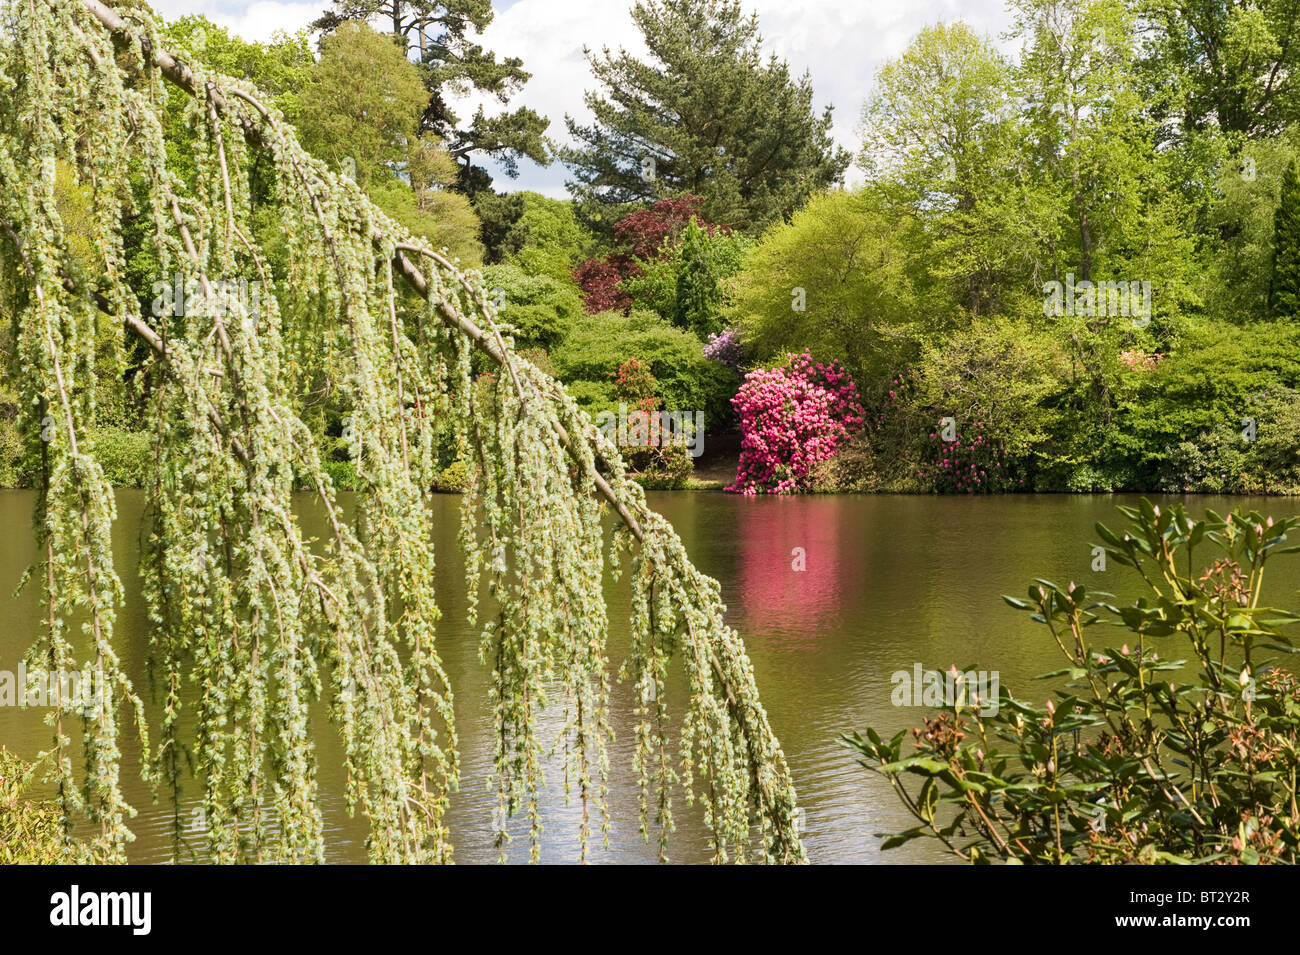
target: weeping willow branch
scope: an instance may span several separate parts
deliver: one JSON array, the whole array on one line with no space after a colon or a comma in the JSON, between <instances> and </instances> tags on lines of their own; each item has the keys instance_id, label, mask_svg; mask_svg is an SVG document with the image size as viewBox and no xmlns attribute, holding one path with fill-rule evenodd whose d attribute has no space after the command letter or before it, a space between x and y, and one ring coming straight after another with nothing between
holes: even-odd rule
<instances>
[{"instance_id":1,"label":"weeping willow branch","mask_svg":"<svg viewBox=\"0 0 1300 955\"><path fill-rule=\"evenodd\" d=\"M566 792L581 801L581 858L597 821L606 837L610 678L602 579L631 550L633 649L616 674L636 686L642 833L657 824L665 860L675 784L702 804L717 861L803 862L788 767L762 707L741 638L724 621L719 585L693 567L672 527L649 507L615 449L559 385L517 354L478 276L419 243L375 208L358 186L303 151L293 132L253 87L182 60L160 46L153 17L143 6L87 0L10 0L13 38L0 47L0 218L22 263L18 311L29 413L26 433L58 411L40 496L48 620L31 656L61 667L76 656L64 619L82 613L96 666L144 718L113 650L112 618L121 598L110 550L113 504L89 436L95 397L93 317L109 313L157 355L151 536L143 560L154 666L164 675L165 707L149 778L167 784L179 824L186 763L201 785L208 855L219 861L323 859L325 849L309 714L323 700L343 740L348 807L368 816L370 858L388 862L450 862L453 848L443 818L459 777L452 693L437 652L432 519L427 492L436 473L435 435L450 426L470 473L460 521L472 623L482 617L481 659L492 668L498 844L505 853L509 815L527 814L532 859L540 857L545 763L560 752ZM117 777L117 716L112 694L87 724L87 781L76 787L64 734L56 729L56 774L69 818L78 811L101 824L103 843L121 859L130 836ZM351 413L354 467L363 486L352 523L343 518L312 434L293 404L310 380L328 380ZM132 206L151 225L146 243L163 271L182 269L217 307L147 320L126 277L121 217ZM248 171L257 156L271 163L276 214L284 230L287 275L255 310L221 295L225 279L254 276L270 289L270 271L256 244ZM87 269L63 242L55 180L62 165L95 196L95 267ZM164 80L188 94L198 173L189 187L169 168L163 134ZM665 685L670 660L681 660L690 692L677 739L680 771L673 769ZM322 548L305 539L291 508L296 485L311 486L329 528ZM561 700L565 719L556 740L540 738L538 716ZM603 505L622 522L611 550L604 548ZM500 371L476 379L470 368L474 350Z\"/></svg>"}]
</instances>

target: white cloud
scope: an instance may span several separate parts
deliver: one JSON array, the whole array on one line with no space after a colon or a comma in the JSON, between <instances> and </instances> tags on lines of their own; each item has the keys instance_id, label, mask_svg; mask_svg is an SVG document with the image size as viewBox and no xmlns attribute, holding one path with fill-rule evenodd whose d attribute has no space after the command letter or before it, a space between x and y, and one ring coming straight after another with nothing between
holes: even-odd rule
<instances>
[{"instance_id":1,"label":"white cloud","mask_svg":"<svg viewBox=\"0 0 1300 955\"><path fill-rule=\"evenodd\" d=\"M962 20L995 40L1010 25L1001 0L857 0L750 0L750 8L756 11L767 50L788 61L794 76L809 71L818 110L829 104L834 106L833 134L837 143L856 152L859 115L878 67L901 53L920 29L935 22ZM568 140L563 121L566 113L583 122L591 117L583 102L583 93L594 88L594 81L582 53L582 46L624 48L639 54L645 49L629 15L633 0L605 0L584 5L567 0L521 0L499 13L484 35L484 45L502 55L519 55L533 76L519 99L551 119L550 135L557 140ZM525 161L515 188L559 187L566 175L562 167L543 169ZM467 96L460 108L469 115L481 100ZM498 178L498 188L509 188L508 180ZM489 113L498 108L485 101Z\"/></svg>"},{"instance_id":2,"label":"white cloud","mask_svg":"<svg viewBox=\"0 0 1300 955\"><path fill-rule=\"evenodd\" d=\"M203 15L213 22L248 40L263 42L270 40L276 31L294 32L304 28L329 5L323 0L304 0L300 2L285 2L279 0L166 0L153 0L154 9L169 21L185 15Z\"/></svg>"},{"instance_id":3,"label":"white cloud","mask_svg":"<svg viewBox=\"0 0 1300 955\"><path fill-rule=\"evenodd\" d=\"M920 29L933 22L962 20L996 40L1010 23L1001 0L774 0L749 0L748 6L757 12L767 50L787 60L794 75L810 72L817 109L834 104L833 136L839 144L856 152L859 113L878 67L900 54ZM606 46L642 53L645 49L629 15L633 0L519 0L501 9L481 39L484 46L502 56L520 56L533 77L511 105L526 104L551 120L550 135L557 140L567 140L564 123L566 113L583 122L589 118L582 96L595 85L583 54L584 44L597 51ZM326 2L282 2L278 0L155 0L155 6L166 18L197 12L249 39L267 40L276 29L302 29L327 6ZM564 168L557 165L545 170L524 160L517 182L498 177L498 188L531 188L552 195L563 195ZM490 114L504 109L495 99L469 96L455 102L462 116L471 115L480 102Z\"/></svg>"}]
</instances>

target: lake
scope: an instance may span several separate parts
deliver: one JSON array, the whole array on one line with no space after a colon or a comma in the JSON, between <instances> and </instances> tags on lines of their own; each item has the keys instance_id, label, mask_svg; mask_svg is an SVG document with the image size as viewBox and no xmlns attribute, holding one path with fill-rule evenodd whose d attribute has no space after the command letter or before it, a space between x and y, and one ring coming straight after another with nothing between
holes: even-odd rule
<instances>
[{"instance_id":1,"label":"lake","mask_svg":"<svg viewBox=\"0 0 1300 955\"><path fill-rule=\"evenodd\" d=\"M1022 596L1034 576L1081 584L1128 599L1137 594L1124 567L1093 571L1094 523L1123 524L1114 506L1139 499L1123 495L966 497L875 496L745 497L706 492L649 493L650 503L673 522L698 568L721 581L729 618L749 648L763 702L789 761L806 818L805 843L813 863L946 862L942 852L920 841L882 854L880 836L911 824L886 781L863 770L837 741L838 734L872 725L885 734L920 724L926 710L891 705L891 673L956 666L998 671L1002 687L1041 704L1051 688L1033 677L1062 665L1048 633L999 599L1002 593ZM458 863L496 862L491 819L495 798L485 787L492 756L486 670L477 660L478 633L466 626L462 567L456 547L459 498L438 495L435 503L440 603L439 648L455 693L463 772L449 819ZM37 591L8 596L34 554L31 491L0 491L0 525L9 543L0 553L0 669L13 671L36 633ZM613 826L608 853L593 840L592 862L655 862L657 846L644 844L637 830L636 777L632 770L631 689L614 684L610 787ZM118 491L117 566L129 596L118 623L119 652L136 687L148 700L147 633L135 566L142 529L143 493ZM317 741L331 862L363 862L365 823L344 813L338 743L323 720ZM139 810L130 858L140 863L171 860L173 812L165 796L156 805L137 771L139 755L127 733L123 777L128 798ZM579 813L554 785L546 804L542 862L575 862ZM29 759L49 743L40 711L0 706L0 743ZM679 796L669 856L676 862L708 861L708 849L698 808L687 809ZM1193 514L1242 506L1280 517L1300 513L1300 500L1275 498L1155 497L1156 504L1184 500ZM1286 556L1269 582L1268 603L1292 609L1299 605L1295 556ZM615 671L627 646L626 587L612 585L610 656ZM509 852L511 862L527 861L527 830L521 824ZM301 519L312 534L319 516L304 496ZM681 713L681 678L668 687L673 711ZM199 802L191 784L182 816Z\"/></svg>"}]
</instances>

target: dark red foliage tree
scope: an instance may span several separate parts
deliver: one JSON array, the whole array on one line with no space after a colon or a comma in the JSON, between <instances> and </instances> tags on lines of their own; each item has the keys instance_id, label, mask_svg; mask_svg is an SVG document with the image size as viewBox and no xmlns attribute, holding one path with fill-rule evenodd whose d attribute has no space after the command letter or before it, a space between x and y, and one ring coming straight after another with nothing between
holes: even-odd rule
<instances>
[{"instance_id":1,"label":"dark red foliage tree","mask_svg":"<svg viewBox=\"0 0 1300 955\"><path fill-rule=\"evenodd\" d=\"M611 255L604 258L591 258L574 269L573 276L583 293L585 309L591 314L614 309L626 311L632 300L621 288L622 279L640 272L639 268L625 256Z\"/></svg>"},{"instance_id":2,"label":"dark red foliage tree","mask_svg":"<svg viewBox=\"0 0 1300 955\"><path fill-rule=\"evenodd\" d=\"M659 200L649 207L629 214L614 224L615 249L604 256L587 260L574 270L574 279L583 291L586 310L592 313L613 309L626 310L632 301L620 288L623 281L641 274L642 270L635 260L652 261L662 257L665 241L678 235L693 218L711 236L716 228L729 233L729 227L707 222L700 213L703 197L685 194L679 198Z\"/></svg>"},{"instance_id":3,"label":"dark red foliage tree","mask_svg":"<svg viewBox=\"0 0 1300 955\"><path fill-rule=\"evenodd\" d=\"M678 235L694 218L711 236L716 226L706 221L700 213L703 197L685 194L679 198L659 200L650 207L627 215L612 227L619 247L628 254L647 260L658 257L666 239Z\"/></svg>"}]
</instances>

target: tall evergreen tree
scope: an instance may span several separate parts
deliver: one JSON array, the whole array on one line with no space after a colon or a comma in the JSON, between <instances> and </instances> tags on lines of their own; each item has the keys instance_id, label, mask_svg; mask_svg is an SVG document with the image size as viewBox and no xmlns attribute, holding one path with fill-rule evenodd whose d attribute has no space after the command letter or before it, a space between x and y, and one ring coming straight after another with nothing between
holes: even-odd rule
<instances>
[{"instance_id":1,"label":"tall evergreen tree","mask_svg":"<svg viewBox=\"0 0 1300 955\"><path fill-rule=\"evenodd\" d=\"M1275 214L1272 276L1270 286L1270 310L1277 317L1292 318L1300 315L1300 178L1297 174L1297 166L1293 159L1282 177L1279 205Z\"/></svg>"},{"instance_id":2,"label":"tall evergreen tree","mask_svg":"<svg viewBox=\"0 0 1300 955\"><path fill-rule=\"evenodd\" d=\"M702 339L723 329L719 313L722 296L709 242L709 236L696 219L691 219L682 236L681 262L677 277L673 323L696 333Z\"/></svg>"},{"instance_id":3,"label":"tall evergreen tree","mask_svg":"<svg viewBox=\"0 0 1300 955\"><path fill-rule=\"evenodd\" d=\"M647 63L624 51L587 56L604 93L588 92L586 102L595 120L587 127L566 116L567 129L578 145L558 151L575 176L568 188L591 207L646 202L687 192L703 196L705 218L753 232L799 208L809 195L837 182L851 158L831 142L831 107L818 116L812 108L812 87L807 74L794 81L786 63L774 56L764 59L756 15L743 16L738 0L640 0L631 12L651 54Z\"/></svg>"},{"instance_id":4,"label":"tall evergreen tree","mask_svg":"<svg viewBox=\"0 0 1300 955\"><path fill-rule=\"evenodd\" d=\"M526 106L497 116L486 116L481 106L466 125L449 105L449 94L471 90L492 94L504 105L531 78L518 57L498 58L473 40L493 21L492 0L333 0L333 9L322 14L311 26L329 33L348 21L365 21L381 16L411 56L417 56L429 100L423 116L422 129L436 133L447 145L449 153L460 163L459 182L461 190L471 195L491 185L491 175L473 162L475 154L493 156L511 178L516 176L519 157L527 157L545 166L552 160L544 135L550 121Z\"/></svg>"}]
</instances>

